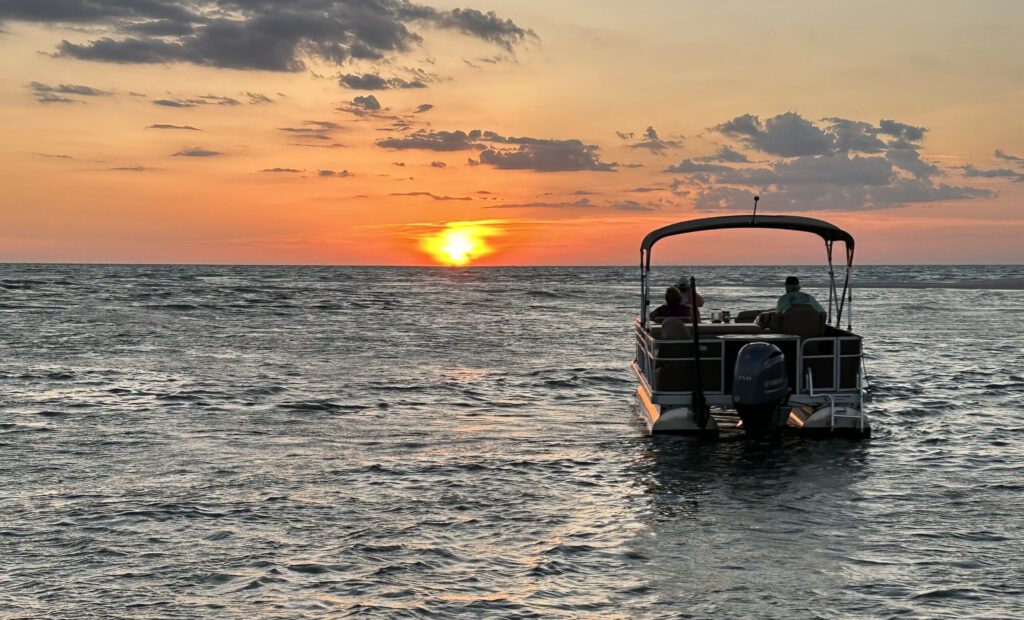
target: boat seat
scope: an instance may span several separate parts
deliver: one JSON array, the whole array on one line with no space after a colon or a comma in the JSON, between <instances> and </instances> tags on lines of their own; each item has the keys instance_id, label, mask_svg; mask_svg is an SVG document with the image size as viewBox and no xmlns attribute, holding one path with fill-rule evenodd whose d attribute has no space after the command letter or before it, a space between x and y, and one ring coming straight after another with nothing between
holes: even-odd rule
<instances>
[{"instance_id":1,"label":"boat seat","mask_svg":"<svg viewBox=\"0 0 1024 620\"><path fill-rule=\"evenodd\" d=\"M668 317L662 322L661 327L660 339L667 340L692 340L692 334L689 327L683 318L679 317Z\"/></svg>"},{"instance_id":2,"label":"boat seat","mask_svg":"<svg viewBox=\"0 0 1024 620\"><path fill-rule=\"evenodd\" d=\"M743 310L738 313L735 319L735 323L753 323L756 318L763 311L759 310Z\"/></svg>"},{"instance_id":3,"label":"boat seat","mask_svg":"<svg viewBox=\"0 0 1024 620\"><path fill-rule=\"evenodd\" d=\"M690 391L694 389L694 378L695 362L691 359L678 359L694 357L693 337L690 324L680 317L669 317L662 323L660 333L655 344L656 367L653 388L657 391ZM704 389L714 391L721 390L721 361L702 359L701 364ZM712 355L712 349L706 344L701 344L701 351L704 356ZM703 322L700 329L704 330Z\"/></svg>"},{"instance_id":4,"label":"boat seat","mask_svg":"<svg viewBox=\"0 0 1024 620\"><path fill-rule=\"evenodd\" d=\"M778 317L776 329L777 332L799 336L801 339L823 336L825 329L825 314L819 312L812 306L805 304L794 304Z\"/></svg>"}]
</instances>

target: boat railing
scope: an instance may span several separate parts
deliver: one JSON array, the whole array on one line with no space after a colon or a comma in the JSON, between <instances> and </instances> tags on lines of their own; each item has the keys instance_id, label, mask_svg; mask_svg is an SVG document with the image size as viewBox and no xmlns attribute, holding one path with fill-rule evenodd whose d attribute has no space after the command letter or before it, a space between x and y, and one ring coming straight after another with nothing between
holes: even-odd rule
<instances>
[{"instance_id":1,"label":"boat railing","mask_svg":"<svg viewBox=\"0 0 1024 620\"><path fill-rule=\"evenodd\" d=\"M636 332L636 364L651 394L689 394L694 390L693 372L697 357L693 349L693 340L669 340L653 338L638 322ZM705 394L723 394L723 388L725 384L724 341L709 339L700 341L700 359L702 375L702 388Z\"/></svg>"},{"instance_id":2,"label":"boat railing","mask_svg":"<svg viewBox=\"0 0 1024 620\"><path fill-rule=\"evenodd\" d=\"M861 336L833 336L805 338L800 341L799 365L800 371L797 375L796 393L842 392L857 393L861 391L861 379L862 361Z\"/></svg>"},{"instance_id":3,"label":"boat railing","mask_svg":"<svg viewBox=\"0 0 1024 620\"><path fill-rule=\"evenodd\" d=\"M806 375L809 395L813 397L824 397L829 404L829 428L834 432L836 419L852 419L857 422L858 430L863 431L866 424L866 417L864 407L864 393L863 372L857 371L857 386L859 401L856 407L850 408L837 409L836 405L835 394L824 393L816 393L814 388L813 369L807 368Z\"/></svg>"},{"instance_id":4,"label":"boat railing","mask_svg":"<svg viewBox=\"0 0 1024 620\"><path fill-rule=\"evenodd\" d=\"M854 335L837 335L801 339L795 349L796 361L787 363L793 370L794 393L819 396L827 393L843 395L844 399L863 394L861 337ZM637 319L635 326L636 369L651 396L689 394L694 390L695 358L692 340L656 340ZM725 340L710 336L700 342L702 390L708 395L724 395L731 392L731 378L725 375L732 370L728 367Z\"/></svg>"}]
</instances>

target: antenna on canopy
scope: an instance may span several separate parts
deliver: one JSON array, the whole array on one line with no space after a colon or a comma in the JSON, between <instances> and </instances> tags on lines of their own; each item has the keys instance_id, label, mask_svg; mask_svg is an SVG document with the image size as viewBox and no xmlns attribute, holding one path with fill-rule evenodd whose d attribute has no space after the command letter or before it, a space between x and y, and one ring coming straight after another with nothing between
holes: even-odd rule
<instances>
[{"instance_id":1,"label":"antenna on canopy","mask_svg":"<svg viewBox=\"0 0 1024 620\"><path fill-rule=\"evenodd\" d=\"M758 195L755 195L753 199L754 201L754 208L752 217L751 222L751 224L754 224L756 220L756 215L757 205L760 198Z\"/></svg>"}]
</instances>

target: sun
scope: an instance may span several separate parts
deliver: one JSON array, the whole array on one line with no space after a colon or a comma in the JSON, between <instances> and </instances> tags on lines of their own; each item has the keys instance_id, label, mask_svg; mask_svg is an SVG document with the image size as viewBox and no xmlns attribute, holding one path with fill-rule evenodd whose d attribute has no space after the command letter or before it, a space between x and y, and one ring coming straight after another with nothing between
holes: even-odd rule
<instances>
[{"instance_id":1,"label":"sun","mask_svg":"<svg viewBox=\"0 0 1024 620\"><path fill-rule=\"evenodd\" d=\"M451 266L460 266L467 265L479 258L493 252L493 248L487 243L486 238L495 236L499 233L494 227L468 222L453 222L447 224L444 229L431 234L423 238L421 242L421 248L435 259L438 263Z\"/></svg>"}]
</instances>

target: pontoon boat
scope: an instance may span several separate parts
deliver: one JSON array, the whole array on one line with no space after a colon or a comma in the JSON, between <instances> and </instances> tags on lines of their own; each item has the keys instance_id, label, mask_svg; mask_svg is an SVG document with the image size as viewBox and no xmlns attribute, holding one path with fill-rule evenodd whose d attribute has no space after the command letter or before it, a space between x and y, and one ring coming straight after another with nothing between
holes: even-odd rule
<instances>
[{"instance_id":1,"label":"pontoon boat","mask_svg":"<svg viewBox=\"0 0 1024 620\"><path fill-rule=\"evenodd\" d=\"M825 221L804 217L735 215L683 221L651 231L641 243L641 309L635 324L635 359L631 366L640 383L636 393L650 433L718 435L720 430L741 429L748 435L786 430L868 437L871 429L864 411L866 392L862 355L862 337L854 333L848 319L847 329L840 328L843 311L853 305L850 281L855 242L849 233ZM656 242L669 236L732 228L779 229L810 233L823 238L828 259L829 291L827 310L823 315L809 305L795 305L777 317L770 312L745 311L734 314L736 321L715 315L716 322L701 321L694 312L691 320L669 319L660 325L649 318L651 251ZM845 275L839 292L833 266L833 243L843 241L846 250Z\"/></svg>"}]
</instances>

